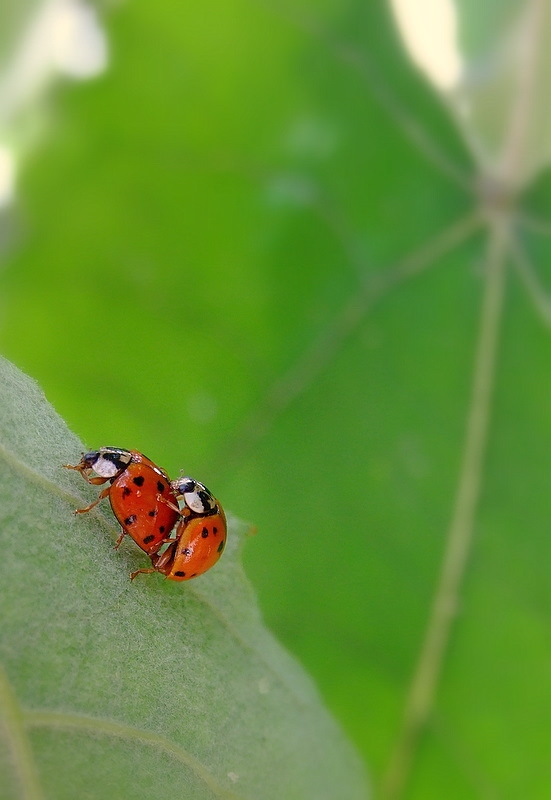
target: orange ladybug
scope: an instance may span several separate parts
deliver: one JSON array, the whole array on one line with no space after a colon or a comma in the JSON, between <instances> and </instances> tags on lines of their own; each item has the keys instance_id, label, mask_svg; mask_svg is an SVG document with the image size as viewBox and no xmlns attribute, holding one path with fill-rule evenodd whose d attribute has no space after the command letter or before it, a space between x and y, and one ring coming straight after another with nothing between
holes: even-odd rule
<instances>
[{"instance_id":1,"label":"orange ladybug","mask_svg":"<svg viewBox=\"0 0 551 800\"><path fill-rule=\"evenodd\" d=\"M159 572L169 579L177 581L189 580L204 573L218 561L224 549L227 536L227 524L224 512L220 504L203 484L187 476L171 483L174 494L184 503L181 509L163 497L158 499L182 517L175 530L175 539L170 541L164 552L151 554L152 567L140 569L131 574L132 581L139 573Z\"/></svg>"},{"instance_id":2,"label":"orange ladybug","mask_svg":"<svg viewBox=\"0 0 551 800\"><path fill-rule=\"evenodd\" d=\"M94 485L109 484L89 506L76 510L75 514L87 513L104 498L108 496L114 514L123 530L114 546L118 548L125 535L130 535L137 545L150 556L155 555L162 545L170 540L170 534L180 515L177 496L166 472L141 453L112 447L103 447L98 450L85 453L77 465L63 465L67 468L78 471L87 482Z\"/></svg>"}]
</instances>

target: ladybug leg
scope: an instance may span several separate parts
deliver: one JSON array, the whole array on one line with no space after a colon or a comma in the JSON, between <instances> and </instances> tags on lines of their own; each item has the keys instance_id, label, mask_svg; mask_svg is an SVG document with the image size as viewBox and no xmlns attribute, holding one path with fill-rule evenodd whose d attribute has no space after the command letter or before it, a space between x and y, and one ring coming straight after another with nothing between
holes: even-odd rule
<instances>
[{"instance_id":1,"label":"ladybug leg","mask_svg":"<svg viewBox=\"0 0 551 800\"><path fill-rule=\"evenodd\" d=\"M130 580L132 581L135 579L138 574L148 574L153 573L157 571L155 568L142 568L135 571L130 574Z\"/></svg>"},{"instance_id":2,"label":"ladybug leg","mask_svg":"<svg viewBox=\"0 0 551 800\"><path fill-rule=\"evenodd\" d=\"M162 502L174 511L178 513L182 517L189 517L191 513L187 506L182 509L177 506L170 501L165 498L160 494L157 494L157 502ZM170 542L170 539L165 540Z\"/></svg>"},{"instance_id":3,"label":"ladybug leg","mask_svg":"<svg viewBox=\"0 0 551 800\"><path fill-rule=\"evenodd\" d=\"M96 485L100 485L106 482L109 478L102 477L98 476L92 478L88 477L85 476L85 478L89 484Z\"/></svg>"},{"instance_id":4,"label":"ladybug leg","mask_svg":"<svg viewBox=\"0 0 551 800\"><path fill-rule=\"evenodd\" d=\"M173 537L168 537L161 540L158 545L158 549L160 549L163 545L173 543L177 540ZM161 557L158 553L158 552L154 554L157 558ZM155 562L156 564L159 562Z\"/></svg>"},{"instance_id":5,"label":"ladybug leg","mask_svg":"<svg viewBox=\"0 0 551 800\"><path fill-rule=\"evenodd\" d=\"M161 554L154 554L150 556L153 567L149 568L142 568L131 573L130 578L132 581L139 573L148 574L158 572L165 574L169 571L169 567L171 560L173 557L174 546L177 540L171 539L172 544Z\"/></svg>"},{"instance_id":6,"label":"ladybug leg","mask_svg":"<svg viewBox=\"0 0 551 800\"><path fill-rule=\"evenodd\" d=\"M114 546L114 550L118 550L124 538L127 533L125 529L123 528Z\"/></svg>"},{"instance_id":7,"label":"ladybug leg","mask_svg":"<svg viewBox=\"0 0 551 800\"><path fill-rule=\"evenodd\" d=\"M176 540L171 539L172 545L167 548L164 552L155 556L155 560L152 559L156 571L164 572L166 567L170 562L173 556L174 545Z\"/></svg>"},{"instance_id":8,"label":"ladybug leg","mask_svg":"<svg viewBox=\"0 0 551 800\"><path fill-rule=\"evenodd\" d=\"M93 508L103 499L108 496L111 487L109 486L104 489L99 495L98 498L89 505L85 507L80 509L76 509L74 512L75 515L85 513L89 511Z\"/></svg>"},{"instance_id":9,"label":"ladybug leg","mask_svg":"<svg viewBox=\"0 0 551 800\"><path fill-rule=\"evenodd\" d=\"M76 465L67 464L63 464L62 467L70 470L74 470L80 472L85 478L84 474L85 470L89 472L91 470L87 467L83 466L83 465L84 464L80 463Z\"/></svg>"},{"instance_id":10,"label":"ladybug leg","mask_svg":"<svg viewBox=\"0 0 551 800\"><path fill-rule=\"evenodd\" d=\"M90 472L90 467L82 466L81 464L75 465L64 464L62 468L78 471L81 475L89 484L96 485L100 485L106 482L110 478L106 477L96 476L91 478L89 474Z\"/></svg>"},{"instance_id":11,"label":"ladybug leg","mask_svg":"<svg viewBox=\"0 0 551 800\"><path fill-rule=\"evenodd\" d=\"M62 464L61 467L71 470L79 471L82 475L82 467L79 465Z\"/></svg>"},{"instance_id":12,"label":"ladybug leg","mask_svg":"<svg viewBox=\"0 0 551 800\"><path fill-rule=\"evenodd\" d=\"M183 514L179 507L170 501L164 498L159 492L156 497L157 502L161 502L166 505L171 509L179 514L183 517Z\"/></svg>"}]
</instances>

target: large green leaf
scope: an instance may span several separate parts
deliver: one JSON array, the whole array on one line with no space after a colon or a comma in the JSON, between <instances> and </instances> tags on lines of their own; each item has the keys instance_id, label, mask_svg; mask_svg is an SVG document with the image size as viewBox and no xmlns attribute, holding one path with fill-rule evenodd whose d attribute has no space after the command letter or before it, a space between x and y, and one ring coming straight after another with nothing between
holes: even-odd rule
<instances>
[{"instance_id":1,"label":"large green leaf","mask_svg":"<svg viewBox=\"0 0 551 800\"><path fill-rule=\"evenodd\" d=\"M387 2L266 2L214 0L196 7L165 0L153 4L127 3L107 20L112 56L111 69L96 83L64 88L55 100L61 116L49 139L26 166L3 274L1 342L4 352L40 381L58 409L92 446L111 444L141 449L174 473L183 468L212 487L230 509L259 528L243 551L268 624L313 674L325 699L355 741L372 769L381 795L410 800L468 800L498 796L548 800L551 790L547 727L551 712L549 624L551 620L549 465L550 261L548 12L544 1L458 3L457 42L465 68L455 89L435 90L410 63Z\"/></svg>"},{"instance_id":2,"label":"large green leaf","mask_svg":"<svg viewBox=\"0 0 551 800\"><path fill-rule=\"evenodd\" d=\"M75 519L71 511L93 495L79 477L62 469L61 463L77 459L82 447L45 400L35 384L2 359L0 363L0 510L2 554L0 573L1 634L0 647L0 795L3 799L158 797L215 798L364 798L366 793L359 761L323 708L309 680L262 626L252 592L242 572L239 555L245 527L232 520L228 552L216 570L182 588L158 576L129 583L128 570L144 561L136 547L111 548L116 527L106 508Z\"/></svg>"}]
</instances>

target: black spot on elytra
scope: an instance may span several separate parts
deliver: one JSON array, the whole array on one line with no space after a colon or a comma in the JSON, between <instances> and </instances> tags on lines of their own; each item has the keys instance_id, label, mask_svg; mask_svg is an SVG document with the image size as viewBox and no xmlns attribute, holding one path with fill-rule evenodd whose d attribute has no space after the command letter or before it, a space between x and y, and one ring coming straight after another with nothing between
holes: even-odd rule
<instances>
[{"instance_id":1,"label":"black spot on elytra","mask_svg":"<svg viewBox=\"0 0 551 800\"><path fill-rule=\"evenodd\" d=\"M155 539L155 536L153 535L148 535L143 539L143 543L146 544L147 544Z\"/></svg>"},{"instance_id":2,"label":"black spot on elytra","mask_svg":"<svg viewBox=\"0 0 551 800\"><path fill-rule=\"evenodd\" d=\"M160 526L159 529L160 533L164 533L165 531L165 526Z\"/></svg>"},{"instance_id":3,"label":"black spot on elytra","mask_svg":"<svg viewBox=\"0 0 551 800\"><path fill-rule=\"evenodd\" d=\"M221 553L224 547L226 541L222 540L219 545L216 552Z\"/></svg>"},{"instance_id":4,"label":"black spot on elytra","mask_svg":"<svg viewBox=\"0 0 551 800\"><path fill-rule=\"evenodd\" d=\"M163 493L165 489L165 485L160 481L158 481L157 484L157 488L159 493Z\"/></svg>"},{"instance_id":5,"label":"black spot on elytra","mask_svg":"<svg viewBox=\"0 0 551 800\"><path fill-rule=\"evenodd\" d=\"M125 519L124 522L125 525L128 526L136 522L137 518L137 516L135 515L131 515Z\"/></svg>"},{"instance_id":6,"label":"black spot on elytra","mask_svg":"<svg viewBox=\"0 0 551 800\"><path fill-rule=\"evenodd\" d=\"M127 497L132 494L132 490L129 487L125 486L124 488L123 486L122 495L123 497Z\"/></svg>"},{"instance_id":7,"label":"black spot on elytra","mask_svg":"<svg viewBox=\"0 0 551 800\"><path fill-rule=\"evenodd\" d=\"M133 479L133 483L138 486L143 486L145 480L144 476L138 476L134 478Z\"/></svg>"},{"instance_id":8,"label":"black spot on elytra","mask_svg":"<svg viewBox=\"0 0 551 800\"><path fill-rule=\"evenodd\" d=\"M175 576L180 577L184 577L186 573L183 571L178 571L174 573Z\"/></svg>"},{"instance_id":9,"label":"black spot on elytra","mask_svg":"<svg viewBox=\"0 0 551 800\"><path fill-rule=\"evenodd\" d=\"M205 527L204 527L201 534L202 538L207 538L209 534L208 529Z\"/></svg>"},{"instance_id":10,"label":"black spot on elytra","mask_svg":"<svg viewBox=\"0 0 551 800\"><path fill-rule=\"evenodd\" d=\"M218 530L214 525L212 531L215 536L218 532Z\"/></svg>"},{"instance_id":11,"label":"black spot on elytra","mask_svg":"<svg viewBox=\"0 0 551 800\"><path fill-rule=\"evenodd\" d=\"M150 511L149 510L148 515L151 517L156 517L158 513L158 509L154 509Z\"/></svg>"}]
</instances>

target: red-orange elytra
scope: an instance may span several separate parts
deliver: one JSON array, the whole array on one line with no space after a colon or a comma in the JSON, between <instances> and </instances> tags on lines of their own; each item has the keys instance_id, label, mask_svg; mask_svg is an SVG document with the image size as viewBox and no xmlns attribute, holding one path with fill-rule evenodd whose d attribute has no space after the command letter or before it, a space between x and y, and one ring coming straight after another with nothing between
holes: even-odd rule
<instances>
[{"instance_id":1,"label":"red-orange elytra","mask_svg":"<svg viewBox=\"0 0 551 800\"><path fill-rule=\"evenodd\" d=\"M77 465L63 465L67 468L78 471L89 484L100 485L109 481L109 486L102 490L97 499L86 508L78 509L74 513L87 513L104 498L108 496L114 514L123 529L116 543L116 549L126 534L130 535L137 545L150 556L156 555L162 545L170 540L170 534L180 515L177 505L177 496L166 472L141 453L112 447L103 447L98 450L85 453Z\"/></svg>"}]
</instances>

